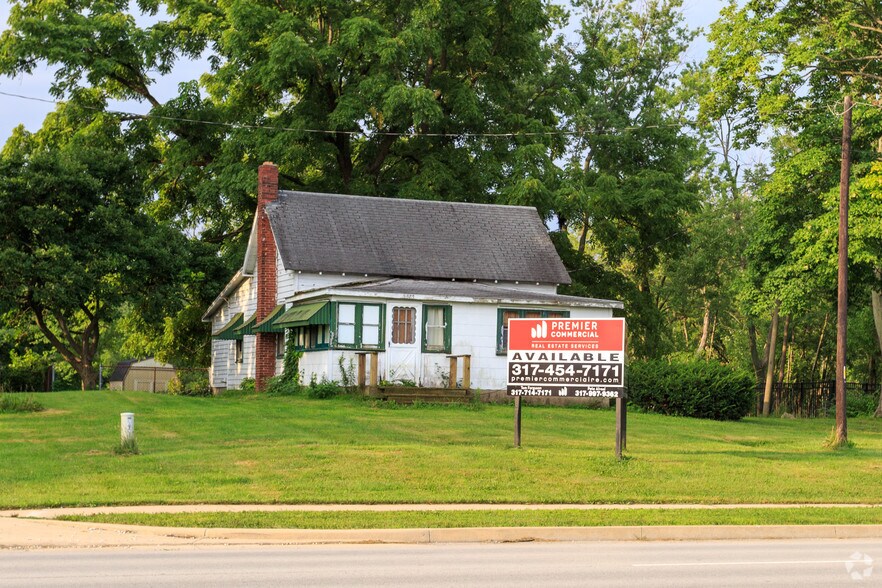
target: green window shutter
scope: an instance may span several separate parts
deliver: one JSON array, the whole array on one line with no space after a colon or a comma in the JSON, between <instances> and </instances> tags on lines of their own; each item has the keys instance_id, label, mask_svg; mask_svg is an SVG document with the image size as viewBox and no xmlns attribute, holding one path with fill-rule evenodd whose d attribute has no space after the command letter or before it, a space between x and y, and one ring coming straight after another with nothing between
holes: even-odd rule
<instances>
[{"instance_id":1,"label":"green window shutter","mask_svg":"<svg viewBox=\"0 0 882 588\"><path fill-rule=\"evenodd\" d=\"M445 353L451 353L452 345L452 306L449 305L444 307L444 322L445 320L444 339Z\"/></svg>"}]
</instances>

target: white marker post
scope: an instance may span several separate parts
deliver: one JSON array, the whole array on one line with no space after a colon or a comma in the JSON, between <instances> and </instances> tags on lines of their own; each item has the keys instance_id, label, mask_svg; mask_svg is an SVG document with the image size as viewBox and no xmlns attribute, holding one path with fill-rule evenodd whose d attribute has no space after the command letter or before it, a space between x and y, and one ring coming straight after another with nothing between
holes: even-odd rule
<instances>
[{"instance_id":1,"label":"white marker post","mask_svg":"<svg viewBox=\"0 0 882 588\"><path fill-rule=\"evenodd\" d=\"M125 446L127 444L132 444L135 442L134 421L134 413L121 413L121 444Z\"/></svg>"}]
</instances>

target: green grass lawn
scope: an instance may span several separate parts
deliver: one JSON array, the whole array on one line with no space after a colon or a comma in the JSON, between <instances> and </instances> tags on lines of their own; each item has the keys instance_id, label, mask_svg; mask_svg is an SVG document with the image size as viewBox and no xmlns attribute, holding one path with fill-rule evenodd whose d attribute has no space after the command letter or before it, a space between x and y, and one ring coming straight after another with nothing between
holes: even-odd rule
<instances>
[{"instance_id":1,"label":"green grass lawn","mask_svg":"<svg viewBox=\"0 0 882 588\"><path fill-rule=\"evenodd\" d=\"M389 408L349 398L326 400L257 397L191 398L128 392L72 392L36 395L46 412L0 415L0 508L49 506L163 503L492 503L619 503L880 502L879 483L882 478L882 420L851 419L848 428L854 447L834 452L822 446L832 427L832 420L749 419L728 423L631 413L629 417L628 459L618 463L614 457L614 412L573 408L524 407L522 449L512 449L512 406ZM120 456L112 452L119 439L119 412L134 411L140 455Z\"/></svg>"},{"instance_id":2,"label":"green grass lawn","mask_svg":"<svg viewBox=\"0 0 882 588\"><path fill-rule=\"evenodd\" d=\"M359 529L396 528L528 527L543 526L647 526L670 525L803 525L826 524L882 524L882 507L808 508L789 508L687 509L591 510L562 509L556 510L442 511L353 512L349 511L315 512L273 512L142 514L126 513L59 517L64 520L90 522L172 527L209 528Z\"/></svg>"}]
</instances>

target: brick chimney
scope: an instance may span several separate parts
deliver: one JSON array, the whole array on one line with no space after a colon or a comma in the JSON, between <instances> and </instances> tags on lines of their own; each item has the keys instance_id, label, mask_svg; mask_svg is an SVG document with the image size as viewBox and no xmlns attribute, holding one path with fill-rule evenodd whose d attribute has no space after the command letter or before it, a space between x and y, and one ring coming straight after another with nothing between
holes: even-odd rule
<instances>
[{"instance_id":1,"label":"brick chimney","mask_svg":"<svg viewBox=\"0 0 882 588\"><path fill-rule=\"evenodd\" d=\"M256 229L257 233L257 255L256 268L257 290L257 323L265 319L276 305L277 297L277 281L276 248L265 206L278 198L278 167L270 162L265 162L258 169L258 200ZM265 390L266 380L276 374L276 333L256 333L256 346L255 387L258 392Z\"/></svg>"}]
</instances>

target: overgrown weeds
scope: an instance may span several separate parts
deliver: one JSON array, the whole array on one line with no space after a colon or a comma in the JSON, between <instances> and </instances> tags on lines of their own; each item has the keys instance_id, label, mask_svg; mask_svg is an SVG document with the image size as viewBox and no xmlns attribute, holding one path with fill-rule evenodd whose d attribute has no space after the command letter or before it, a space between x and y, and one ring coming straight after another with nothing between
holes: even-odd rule
<instances>
[{"instance_id":1,"label":"overgrown weeds","mask_svg":"<svg viewBox=\"0 0 882 588\"><path fill-rule=\"evenodd\" d=\"M140 452L137 442L132 438L122 440L117 445L113 447L112 452L116 455L123 456L138 455Z\"/></svg>"},{"instance_id":2,"label":"overgrown weeds","mask_svg":"<svg viewBox=\"0 0 882 588\"><path fill-rule=\"evenodd\" d=\"M17 413L26 413L39 412L45 410L45 407L30 395L4 394L0 394L0 414Z\"/></svg>"}]
</instances>

